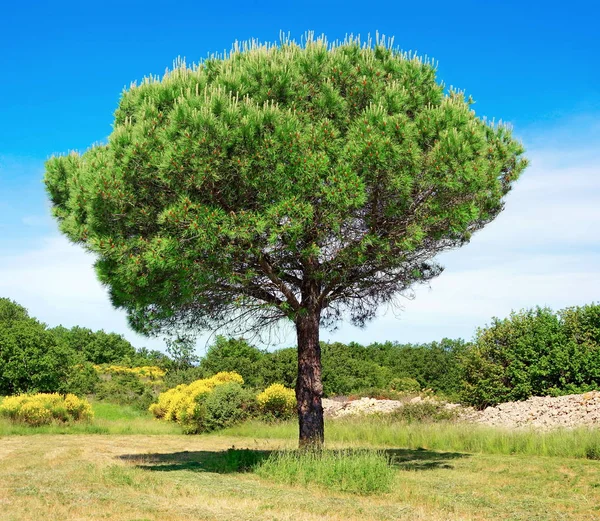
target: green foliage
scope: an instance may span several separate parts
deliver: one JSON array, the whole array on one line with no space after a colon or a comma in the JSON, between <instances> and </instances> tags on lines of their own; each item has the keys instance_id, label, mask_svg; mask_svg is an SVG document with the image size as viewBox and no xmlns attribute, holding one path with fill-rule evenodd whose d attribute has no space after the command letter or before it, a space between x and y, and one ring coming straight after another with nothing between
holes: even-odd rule
<instances>
[{"instance_id":1,"label":"green foliage","mask_svg":"<svg viewBox=\"0 0 600 521\"><path fill-rule=\"evenodd\" d=\"M75 364L70 367L64 381L61 385L62 390L79 396L86 395L90 395L95 393L98 386L101 382L100 376L92 363L88 362Z\"/></svg>"},{"instance_id":2,"label":"green foliage","mask_svg":"<svg viewBox=\"0 0 600 521\"><path fill-rule=\"evenodd\" d=\"M70 329L59 326L51 330L56 337L58 342L66 346L79 355L84 360L94 364L117 363L121 362L126 359L130 359L136 356L135 348L121 335L114 333L106 333L101 330L95 332L89 329L76 326Z\"/></svg>"},{"instance_id":3,"label":"green foliage","mask_svg":"<svg viewBox=\"0 0 600 521\"><path fill-rule=\"evenodd\" d=\"M265 353L260 362L259 367L261 385L257 387L266 386L275 383L280 383L289 388L295 388L296 383L298 362L297 357L297 350L295 347L280 349L269 353Z\"/></svg>"},{"instance_id":4,"label":"green foliage","mask_svg":"<svg viewBox=\"0 0 600 521\"><path fill-rule=\"evenodd\" d=\"M354 343L347 346L340 343L322 344L323 370L323 383L325 395L339 394L344 395L361 388L372 388L385 389L393 374L387 369L371 359L367 348Z\"/></svg>"},{"instance_id":5,"label":"green foliage","mask_svg":"<svg viewBox=\"0 0 600 521\"><path fill-rule=\"evenodd\" d=\"M316 485L337 491L361 494L369 494L387 492L391 489L395 473L389 458L384 452L361 449L338 451L284 451L276 452L257 465L255 471L261 477L287 484L305 486Z\"/></svg>"},{"instance_id":6,"label":"green foliage","mask_svg":"<svg viewBox=\"0 0 600 521\"><path fill-rule=\"evenodd\" d=\"M124 365L128 365L132 367L155 366L165 369L172 370L172 361L169 356L162 352L157 350L149 350L145 347L137 348L134 355L130 358L126 358L120 362Z\"/></svg>"},{"instance_id":7,"label":"green foliage","mask_svg":"<svg viewBox=\"0 0 600 521\"><path fill-rule=\"evenodd\" d=\"M168 371L164 378L164 389L170 389L182 384L187 385L205 376L205 372L197 366L184 369Z\"/></svg>"},{"instance_id":8,"label":"green foliage","mask_svg":"<svg viewBox=\"0 0 600 521\"><path fill-rule=\"evenodd\" d=\"M0 395L9 395L21 393L42 392L53 392L61 389L70 369L73 358L69 349L57 342L53 334L42 324L36 320L28 317L26 309L7 299L0 299Z\"/></svg>"},{"instance_id":9,"label":"green foliage","mask_svg":"<svg viewBox=\"0 0 600 521\"><path fill-rule=\"evenodd\" d=\"M109 287L113 304L127 311L132 326L144 333L171 331L174 327L205 328L240 318L263 325L281 318L296 318L318 307L324 324L335 322L345 311L358 325L373 317L378 305L416 283L424 283L442 272L433 259L440 251L460 246L501 211L504 198L525 166L522 146L511 138L510 130L475 117L471 99L454 90L445 93L432 63L388 47L382 42L366 47L354 38L336 46L310 36L303 46L287 40L276 46L249 45L221 58L213 58L190 70L183 63L160 79L151 77L123 92L108 143L47 161L45 181L55 214L65 235L98 256L96 267L100 280Z\"/></svg>"},{"instance_id":10,"label":"green foliage","mask_svg":"<svg viewBox=\"0 0 600 521\"><path fill-rule=\"evenodd\" d=\"M13 323L18 322L26 321L30 319L28 312L25 308L14 301L6 298L0 298L0 324L7 326Z\"/></svg>"},{"instance_id":11,"label":"green foliage","mask_svg":"<svg viewBox=\"0 0 600 521\"><path fill-rule=\"evenodd\" d=\"M600 306L592 304L584 307L568 308L555 314L549 308L539 308L513 313L506 320L494 319L491 325L478 331L475 346L464 354L463 367L464 382L462 396L464 402L480 407L484 407L506 401L525 399L533 395L553 395L577 393L600 388Z\"/></svg>"},{"instance_id":12,"label":"green foliage","mask_svg":"<svg viewBox=\"0 0 600 521\"><path fill-rule=\"evenodd\" d=\"M322 344L323 360L323 380L326 395L354 394L358 391L364 392L368 389L377 390L381 393L392 388L392 382L397 382L399 378L415 379L419 388L428 388L450 397L457 393L460 383L460 374L461 354L467 347L463 341L445 339L440 342L416 345L387 342L382 344L376 343L364 347L354 342L347 345L338 343L330 344ZM413 381L411 386L416 387Z\"/></svg>"},{"instance_id":13,"label":"green foliage","mask_svg":"<svg viewBox=\"0 0 600 521\"><path fill-rule=\"evenodd\" d=\"M204 415L200 422L202 431L210 431L225 428L241 422L247 419L255 413L257 407L256 398L251 391L243 388L239 383L234 382L230 382L215 387L212 391L203 398L203 403Z\"/></svg>"},{"instance_id":14,"label":"green foliage","mask_svg":"<svg viewBox=\"0 0 600 521\"><path fill-rule=\"evenodd\" d=\"M600 389L600 304L590 304L584 306L567 308L558 312L564 332L568 340L567 352L568 368L561 376L559 382L560 388L568 392L575 392L579 390L586 391L594 389Z\"/></svg>"},{"instance_id":15,"label":"green foliage","mask_svg":"<svg viewBox=\"0 0 600 521\"><path fill-rule=\"evenodd\" d=\"M176 371L184 371L194 366L199 361L199 357L196 354L194 337L179 336L175 338L167 340L167 352L171 357L170 369Z\"/></svg>"},{"instance_id":16,"label":"green foliage","mask_svg":"<svg viewBox=\"0 0 600 521\"><path fill-rule=\"evenodd\" d=\"M410 389L423 388L433 389L447 396L454 396L459 388L461 354L468 348L463 341L445 339L440 342L416 345L403 345L391 342L362 346L356 343L321 343L322 354L324 391L326 396L354 394L358 391L373 390L377 395L392 389L392 383L404 378L414 379L409 385ZM219 336L210 347L197 368L167 373L165 381L169 388L223 371L235 371L242 375L246 384L259 389L275 383L281 383L289 388L295 388L297 368L297 353L295 348L288 348L270 352L264 352L252 346L242 339L228 339Z\"/></svg>"},{"instance_id":17,"label":"green foliage","mask_svg":"<svg viewBox=\"0 0 600 521\"><path fill-rule=\"evenodd\" d=\"M246 384L252 387L259 387L264 383L261 373L260 367L265 356L263 352L252 346L248 342L241 338L237 339L232 338L228 339L222 336L217 336L215 343L209 347L204 357L201 359L199 367L203 374L207 376L221 372L236 372L242 376Z\"/></svg>"},{"instance_id":18,"label":"green foliage","mask_svg":"<svg viewBox=\"0 0 600 521\"><path fill-rule=\"evenodd\" d=\"M95 395L96 399L105 401L120 405L128 405L140 410L146 411L150 405L154 402L158 394L158 389L150 382L145 382L134 374L127 373L123 374L114 374L98 383L95 388Z\"/></svg>"},{"instance_id":19,"label":"green foliage","mask_svg":"<svg viewBox=\"0 0 600 521\"><path fill-rule=\"evenodd\" d=\"M395 391L403 392L408 393L416 393L420 391L421 387L419 383L416 379L409 377L401 377L399 378L393 378L390 382L390 388Z\"/></svg>"}]
</instances>

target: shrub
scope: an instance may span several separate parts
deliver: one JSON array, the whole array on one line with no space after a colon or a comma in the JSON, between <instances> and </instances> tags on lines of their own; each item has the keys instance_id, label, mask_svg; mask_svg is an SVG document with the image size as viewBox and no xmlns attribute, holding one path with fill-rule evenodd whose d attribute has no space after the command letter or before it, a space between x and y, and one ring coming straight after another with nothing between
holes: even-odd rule
<instances>
[{"instance_id":1,"label":"shrub","mask_svg":"<svg viewBox=\"0 0 600 521\"><path fill-rule=\"evenodd\" d=\"M202 401L202 406L203 416L200 420L197 430L206 431L210 431L231 426L244 420L251 416L255 412L256 406L256 398L252 392L243 388L238 382L228 382L217 386L209 393L205 395Z\"/></svg>"},{"instance_id":2,"label":"shrub","mask_svg":"<svg viewBox=\"0 0 600 521\"><path fill-rule=\"evenodd\" d=\"M388 383L392 376L390 370L373 361L369 348L353 343L347 345L336 343L321 343L323 362L323 387L325 396L340 395L346 395L361 388L386 388Z\"/></svg>"},{"instance_id":3,"label":"shrub","mask_svg":"<svg viewBox=\"0 0 600 521\"><path fill-rule=\"evenodd\" d=\"M49 330L55 336L57 343L64 345L76 353L85 361L96 364L117 363L121 362L126 358L133 358L136 354L135 348L121 335L114 333L107 333L101 330L95 332L89 329L77 326L70 329L59 326Z\"/></svg>"},{"instance_id":4,"label":"shrub","mask_svg":"<svg viewBox=\"0 0 600 521\"><path fill-rule=\"evenodd\" d=\"M166 389L171 389L183 384L188 385L195 381L204 377L204 372L198 367L190 367L192 368L169 370L166 374L163 381Z\"/></svg>"},{"instance_id":5,"label":"shrub","mask_svg":"<svg viewBox=\"0 0 600 521\"><path fill-rule=\"evenodd\" d=\"M156 400L157 393L155 390L156 382L153 383L140 379L135 373L127 372L121 373L114 373L108 378L103 380L97 384L95 396L99 400L105 401L121 405L129 405L141 410L147 410L150 405Z\"/></svg>"},{"instance_id":6,"label":"shrub","mask_svg":"<svg viewBox=\"0 0 600 521\"><path fill-rule=\"evenodd\" d=\"M507 401L522 400L534 395L578 393L597 388L600 384L600 305L591 305L578 308L569 308L556 313L547 308L537 308L514 313L504 320L494 319L490 326L478 331L475 346L463 355L463 386L461 398L465 402L480 408Z\"/></svg>"},{"instance_id":7,"label":"shrub","mask_svg":"<svg viewBox=\"0 0 600 521\"><path fill-rule=\"evenodd\" d=\"M268 387L264 391L257 395L257 400L260 411L265 418L270 419L287 419L292 418L296 410L296 399L294 390L285 387L284 385L275 383Z\"/></svg>"},{"instance_id":8,"label":"shrub","mask_svg":"<svg viewBox=\"0 0 600 521\"><path fill-rule=\"evenodd\" d=\"M247 341L242 338L236 339L232 338L228 339L222 336L217 336L216 341L213 345L209 347L205 355L200 362L199 368L204 375L215 374L221 372L235 372L243 377L245 383L252 387L258 387L264 385L261 368L264 364L265 353L250 345Z\"/></svg>"},{"instance_id":9,"label":"shrub","mask_svg":"<svg viewBox=\"0 0 600 521\"><path fill-rule=\"evenodd\" d=\"M390 388L395 391L409 393L416 393L420 391L421 387L419 383L416 379L408 377L393 378L390 383Z\"/></svg>"},{"instance_id":10,"label":"shrub","mask_svg":"<svg viewBox=\"0 0 600 521\"><path fill-rule=\"evenodd\" d=\"M46 425L54 421L63 423L79 421L90 421L94 415L88 401L71 394L63 396L56 393L48 394L40 393L32 395L22 395L5 398L0 405L0 415L8 418L14 422L22 423L32 426Z\"/></svg>"},{"instance_id":11,"label":"shrub","mask_svg":"<svg viewBox=\"0 0 600 521\"><path fill-rule=\"evenodd\" d=\"M157 418L180 423L186 432L197 432L203 430L206 416L205 397L209 394L218 386L232 382L241 386L244 382L242 377L234 372L221 372L209 378L197 380L188 385L182 384L159 395L157 402L150 405L149 410Z\"/></svg>"},{"instance_id":12,"label":"shrub","mask_svg":"<svg viewBox=\"0 0 600 521\"><path fill-rule=\"evenodd\" d=\"M78 395L89 395L95 393L98 385L101 381L100 377L94 367L90 362L82 362L84 363L75 364L71 367L64 381L61 386L61 391Z\"/></svg>"},{"instance_id":13,"label":"shrub","mask_svg":"<svg viewBox=\"0 0 600 521\"><path fill-rule=\"evenodd\" d=\"M107 365L94 365L94 369L101 375L125 375L123 374L133 375L142 380L158 384L162 383L162 379L165 375L166 371L156 366L127 367L120 365Z\"/></svg>"}]
</instances>

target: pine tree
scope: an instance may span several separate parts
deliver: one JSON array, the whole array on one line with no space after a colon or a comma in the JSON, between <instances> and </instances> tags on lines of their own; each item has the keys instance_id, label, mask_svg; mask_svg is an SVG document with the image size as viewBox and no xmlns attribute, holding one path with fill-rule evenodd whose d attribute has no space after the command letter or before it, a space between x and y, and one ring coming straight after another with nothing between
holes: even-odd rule
<instances>
[{"instance_id":1,"label":"pine tree","mask_svg":"<svg viewBox=\"0 0 600 521\"><path fill-rule=\"evenodd\" d=\"M229 55L213 57L192 68L181 62L162 78L150 77L123 92L108 143L95 146L86 151L49 159L45 180L62 232L97 255L96 270L101 281L109 287L113 305L126 310L132 327L146 335L175 330L203 330L234 323L244 328L264 328L286 319L295 323L298 345L297 397L301 444L320 444L324 437L319 327L334 326L343 316L363 326L382 304L442 273L434 258L440 252L463 245L503 209L503 199L526 165L522 148L505 126L496 126L476 117L463 93L446 89L436 81L436 67L428 61L399 51L383 39L363 44L353 37L335 45L309 35L303 45L286 39L277 45L236 44Z\"/></svg>"}]
</instances>

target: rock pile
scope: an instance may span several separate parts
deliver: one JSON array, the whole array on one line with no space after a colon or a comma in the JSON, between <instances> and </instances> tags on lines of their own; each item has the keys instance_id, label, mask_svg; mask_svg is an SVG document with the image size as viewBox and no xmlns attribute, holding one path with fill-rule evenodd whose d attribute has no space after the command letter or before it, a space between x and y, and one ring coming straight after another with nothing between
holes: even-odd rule
<instances>
[{"instance_id":1,"label":"rock pile","mask_svg":"<svg viewBox=\"0 0 600 521\"><path fill-rule=\"evenodd\" d=\"M332 417L341 417L365 414L389 413L403 406L405 402L394 400L382 400L371 398L361 398L357 400L345 401L323 399L323 407L325 416Z\"/></svg>"},{"instance_id":2,"label":"rock pile","mask_svg":"<svg viewBox=\"0 0 600 521\"><path fill-rule=\"evenodd\" d=\"M583 426L593 426L600 427L600 390L587 393L556 397L532 397L525 401L505 403L479 411L453 403L443 403L444 408L457 410L459 420L508 428L525 428L529 427L541 430L547 430L560 427L565 428L573 428ZM353 401L324 399L323 404L325 416L336 418L355 415L374 414L386 414L398 409L409 403L435 401L431 398L418 396L406 401L363 398Z\"/></svg>"},{"instance_id":3,"label":"rock pile","mask_svg":"<svg viewBox=\"0 0 600 521\"><path fill-rule=\"evenodd\" d=\"M432 398L417 396L403 400L394 400L367 398L362 398L355 400L341 400L323 399L324 414L329 417L342 417L355 415L374 414L383 414L390 413L401 408L408 403L412 404L422 402L441 403L445 409L449 409L462 408L460 404L440 402Z\"/></svg>"},{"instance_id":4,"label":"rock pile","mask_svg":"<svg viewBox=\"0 0 600 521\"><path fill-rule=\"evenodd\" d=\"M555 397L533 397L521 402L507 402L494 407L490 407L473 415L472 420L483 424L510 428L531 427L542 430L546 430L558 427L571 428L582 426L600 426L600 392L594 391L588 393Z\"/></svg>"}]
</instances>

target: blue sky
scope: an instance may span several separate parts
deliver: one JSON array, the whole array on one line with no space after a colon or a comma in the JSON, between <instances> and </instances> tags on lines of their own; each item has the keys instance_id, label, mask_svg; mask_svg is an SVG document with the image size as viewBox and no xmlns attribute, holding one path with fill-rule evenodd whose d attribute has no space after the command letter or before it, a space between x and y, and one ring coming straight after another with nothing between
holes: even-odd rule
<instances>
[{"instance_id":1,"label":"blue sky","mask_svg":"<svg viewBox=\"0 0 600 521\"><path fill-rule=\"evenodd\" d=\"M214 2L207 6L202 2L34 2L9 2L0 15L0 270L0 295L15 299L48 324L80 325L118 331L138 345L161 347L161 341L141 339L128 330L123 313L112 309L91 268L93 259L61 238L51 218L42 183L44 160L53 154L83 149L106 138L111 131L112 115L123 87L147 74L162 74L178 55L192 62L228 48L236 40L276 41L282 31L298 39L308 29L335 39L350 33L365 35L376 31L395 38L396 46L430 56L438 62L438 78L474 96L476 114L510 122L528 150L532 164L509 197L503 215L476 236L470 245L441 258L447 270L427 288L418 288L414 300L402 300L403 312L385 314L362 330L343 325L335 333L321 332L324 339L371 341L430 341L446 336L468 338L495 315L538 304L556 308L599 300L600 284L600 41L597 29L600 10L594 2L429 2L425 5L414 2ZM290 330L277 340L290 346L295 340Z\"/></svg>"}]
</instances>

